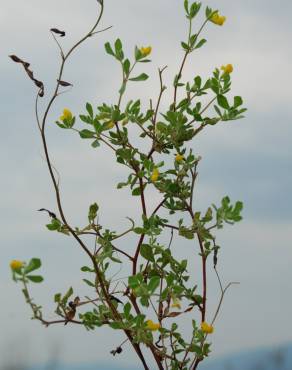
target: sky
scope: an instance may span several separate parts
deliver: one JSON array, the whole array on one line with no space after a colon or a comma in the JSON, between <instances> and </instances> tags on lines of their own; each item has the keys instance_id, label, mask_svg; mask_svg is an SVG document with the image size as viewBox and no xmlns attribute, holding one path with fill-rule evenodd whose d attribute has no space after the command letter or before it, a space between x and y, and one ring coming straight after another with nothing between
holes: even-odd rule
<instances>
[{"instance_id":1,"label":"sky","mask_svg":"<svg viewBox=\"0 0 292 370\"><path fill-rule=\"evenodd\" d=\"M197 73L207 78L215 68L231 62L234 66L232 95L241 95L248 110L245 119L212 127L202 134L193 144L193 151L202 156L195 204L202 211L228 194L232 200L242 200L245 206L243 222L220 232L217 237L221 245L220 272L225 282L239 281L240 285L232 288L227 295L212 339L214 357L237 351L291 341L292 277L291 263L292 259L291 227L292 215L291 90L291 1L284 0L279 3L260 0L228 1L211 0L203 3L217 9L228 18L223 28L209 25L204 35L209 42L188 61L183 78L190 81ZM7 56L12 53L30 62L35 75L44 82L49 96L54 85L59 62L58 51L48 31L52 26L66 30L67 35L63 42L65 50L90 28L96 14L96 1L89 0L63 1L41 2L37 0L0 0L0 77L1 149L0 162L1 175L0 190L1 217L0 252L0 357L3 363L11 361L10 348L16 348L19 353L16 360L43 362L52 357L68 363L89 362L116 363L109 353L124 337L105 328L91 334L78 327L53 327L46 329L31 321L29 309L25 306L19 287L10 280L9 261L14 258L26 260L38 256L43 262L44 285L33 287L34 298L44 306L49 318L53 317L52 295L73 285L79 290L84 289L80 268L87 260L69 239L46 231L47 217L35 211L41 207L56 209L55 202L34 117L34 87L20 66L11 62ZM101 223L123 231L127 226L126 216L138 217L139 213L127 191L115 190L115 183L125 180L126 174L114 161L109 150L93 150L87 141L81 141L78 136L58 129L53 123L65 106L77 114L84 112L85 103L89 101L96 105L104 102L115 103L120 82L120 68L104 51L104 43L120 37L124 42L126 53L132 53L134 45L153 45L152 62L140 68L151 76L148 82L130 86L125 99L140 97L144 105L158 94L159 84L156 68L167 65L165 84L169 86L182 58L180 43L188 33L181 0L122 0L105 0L105 14L100 28L113 27L89 40L73 55L65 70L64 79L73 83L74 88L59 97L49 116L48 141L54 164L61 174L61 185L65 210L73 224L83 224L89 203L99 202ZM209 293L210 308L214 308L218 299L217 281L210 270ZM119 366L135 364L136 359L128 346L124 355L119 357ZM193 251L187 242L179 242L178 254L194 259ZM160 198L152 192L148 201L153 207ZM161 107L167 107L168 91Z\"/></svg>"}]
</instances>

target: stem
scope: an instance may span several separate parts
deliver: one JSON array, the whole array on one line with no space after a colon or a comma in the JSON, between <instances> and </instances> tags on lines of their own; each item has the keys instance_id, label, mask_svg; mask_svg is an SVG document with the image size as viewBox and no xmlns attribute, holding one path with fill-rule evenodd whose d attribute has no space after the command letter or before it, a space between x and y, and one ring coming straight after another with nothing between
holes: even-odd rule
<instances>
[{"instance_id":1,"label":"stem","mask_svg":"<svg viewBox=\"0 0 292 370\"><path fill-rule=\"evenodd\" d=\"M187 57L194 49L190 49L190 41L192 29L192 19L190 19L189 22L189 28L188 41L188 45L189 49L187 50L186 51L182 61L181 65L177 78L176 84L174 90L173 110L176 111L177 90L178 87L177 84L179 81L182 75L182 73ZM209 20L209 18L207 18L203 23L201 27L196 35L196 40L197 40L203 29Z\"/></svg>"},{"instance_id":2,"label":"stem","mask_svg":"<svg viewBox=\"0 0 292 370\"><path fill-rule=\"evenodd\" d=\"M59 189L57 181L56 181L49 155L46 141L45 130L47 117L51 107L58 95L60 85L60 81L62 79L65 63L73 51L88 38L92 36L102 17L104 9L104 4L102 1L101 6L101 10L97 20L91 30L72 47L64 57L62 60L55 90L52 97L49 102L44 114L42 121L41 134L45 155L50 175L55 191L58 208L61 218L66 227L84 251L92 261L98 282L101 288L102 293L114 317L117 321L121 321L121 317L112 302L109 296L96 260L87 247L68 223L66 219L63 211ZM149 370L139 345L133 342L132 336L129 330L125 330L125 333L130 341L142 363L145 370ZM36 114L37 112L37 106L36 108Z\"/></svg>"},{"instance_id":3,"label":"stem","mask_svg":"<svg viewBox=\"0 0 292 370\"><path fill-rule=\"evenodd\" d=\"M186 51L181 64L175 85L174 90L173 109L175 112L176 110L176 105L177 95L178 83L181 78L183 69L188 55L189 55L190 51L190 49L186 50ZM192 19L189 19L189 23L188 42L188 46L190 46L190 41L192 29Z\"/></svg>"},{"instance_id":4,"label":"stem","mask_svg":"<svg viewBox=\"0 0 292 370\"><path fill-rule=\"evenodd\" d=\"M182 71L184 67L187 57L188 56L190 52L188 51L186 51L184 56L182 62L178 75L176 84L174 90L174 95L173 106L173 110L176 111L176 107L177 93L178 85L177 85L179 80L180 80L182 73Z\"/></svg>"},{"instance_id":5,"label":"stem","mask_svg":"<svg viewBox=\"0 0 292 370\"><path fill-rule=\"evenodd\" d=\"M160 104L162 96L162 95L166 88L163 84L162 75L164 71L167 67L168 66L166 66L161 69L158 69L159 74L160 86L160 90L157 103L156 106L154 117L153 119L154 131L155 133L155 126L157 118L158 111Z\"/></svg>"},{"instance_id":6,"label":"stem","mask_svg":"<svg viewBox=\"0 0 292 370\"><path fill-rule=\"evenodd\" d=\"M206 258L204 254L204 251L203 242L200 235L198 234L197 234L200 246L200 248L202 256L202 265L203 283L203 298L201 314L201 318L202 322L205 321L206 312L206 308L207 290L207 282L206 263Z\"/></svg>"}]
</instances>

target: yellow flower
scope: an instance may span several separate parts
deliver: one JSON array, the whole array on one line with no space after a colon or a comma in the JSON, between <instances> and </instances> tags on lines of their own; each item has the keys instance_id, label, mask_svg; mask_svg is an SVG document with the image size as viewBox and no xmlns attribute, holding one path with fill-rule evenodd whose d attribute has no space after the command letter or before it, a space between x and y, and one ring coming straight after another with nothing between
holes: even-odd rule
<instances>
[{"instance_id":1,"label":"yellow flower","mask_svg":"<svg viewBox=\"0 0 292 370\"><path fill-rule=\"evenodd\" d=\"M63 121L66 119L71 120L72 120L73 116L70 110L66 108L63 110L63 114L64 115L60 116L60 120Z\"/></svg>"},{"instance_id":2,"label":"yellow flower","mask_svg":"<svg viewBox=\"0 0 292 370\"><path fill-rule=\"evenodd\" d=\"M178 153L177 153L175 157L176 162L180 162L184 160L184 156Z\"/></svg>"},{"instance_id":3,"label":"yellow flower","mask_svg":"<svg viewBox=\"0 0 292 370\"><path fill-rule=\"evenodd\" d=\"M214 332L214 328L213 326L208 324L208 323L204 321L204 322L201 323L201 329L204 333L208 334L212 334Z\"/></svg>"},{"instance_id":4,"label":"yellow flower","mask_svg":"<svg viewBox=\"0 0 292 370\"><path fill-rule=\"evenodd\" d=\"M150 46L146 47L141 47L140 50L143 56L144 57L148 56L151 52L152 51L152 47Z\"/></svg>"},{"instance_id":5,"label":"yellow flower","mask_svg":"<svg viewBox=\"0 0 292 370\"><path fill-rule=\"evenodd\" d=\"M21 261L17 260L13 260L10 262L10 266L12 270L17 270L24 266L24 263Z\"/></svg>"},{"instance_id":6,"label":"yellow flower","mask_svg":"<svg viewBox=\"0 0 292 370\"><path fill-rule=\"evenodd\" d=\"M226 20L226 17L221 15L220 16L218 12L214 14L213 15L210 19L210 21L217 25L218 25L222 26Z\"/></svg>"},{"instance_id":7,"label":"yellow flower","mask_svg":"<svg viewBox=\"0 0 292 370\"><path fill-rule=\"evenodd\" d=\"M158 168L154 168L154 169L151 176L151 181L154 182L158 180L159 176L159 172Z\"/></svg>"},{"instance_id":8,"label":"yellow flower","mask_svg":"<svg viewBox=\"0 0 292 370\"><path fill-rule=\"evenodd\" d=\"M223 66L225 65L221 66L221 70L225 71L224 72L224 73L229 74L233 72L233 65L231 64L226 64L228 65Z\"/></svg>"},{"instance_id":9,"label":"yellow flower","mask_svg":"<svg viewBox=\"0 0 292 370\"><path fill-rule=\"evenodd\" d=\"M110 121L107 125L106 128L109 129L113 128L115 126L115 122L114 121Z\"/></svg>"},{"instance_id":10,"label":"yellow flower","mask_svg":"<svg viewBox=\"0 0 292 370\"><path fill-rule=\"evenodd\" d=\"M161 326L159 323L155 323L151 320L147 320L146 323L146 325L147 323L146 328L152 331L154 331L158 330Z\"/></svg>"},{"instance_id":11,"label":"yellow flower","mask_svg":"<svg viewBox=\"0 0 292 370\"><path fill-rule=\"evenodd\" d=\"M172 305L171 306L172 308L176 308L181 309L181 304L179 299L178 298L174 298L173 301Z\"/></svg>"}]
</instances>

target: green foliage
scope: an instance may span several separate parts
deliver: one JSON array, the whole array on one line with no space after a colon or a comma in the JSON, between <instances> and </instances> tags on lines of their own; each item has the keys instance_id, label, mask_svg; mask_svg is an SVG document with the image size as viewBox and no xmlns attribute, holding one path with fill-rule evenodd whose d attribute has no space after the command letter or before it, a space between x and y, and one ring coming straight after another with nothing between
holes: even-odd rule
<instances>
[{"instance_id":1,"label":"green foliage","mask_svg":"<svg viewBox=\"0 0 292 370\"><path fill-rule=\"evenodd\" d=\"M199 134L217 124L242 118L245 111L242 98L238 96L230 97L231 74L217 67L204 81L200 75L193 75L190 81L183 81L183 69L189 55L202 47L207 41L200 36L216 11L206 7L204 20L197 32L193 32L194 22L202 7L202 3L185 0L183 4L188 24L187 40L181 42L184 55L178 72L173 79L173 97L166 108L162 110L161 99L166 89L163 80L164 68L159 70L160 89L158 99L145 108L138 97L124 102L125 91L132 82L139 83L148 80L149 76L145 71L133 72L137 67L146 69L152 47L134 47L133 56L127 56L120 38L112 44L108 42L104 45L106 53L116 61L121 71L122 78L117 87L117 102L86 103L78 123L69 110L56 123L58 127L77 133L81 139L88 139L93 149L101 151L105 146L111 151L112 159L124 167L125 176L116 186L132 195L140 210L141 217L134 221L128 217L132 227L119 233L115 230L99 224L99 215L102 211L96 202L90 205L82 228L69 225L63 211L59 187L52 164L47 159L54 186L60 218L49 212L51 222L46 225L48 230L72 236L89 259L87 265L81 267L82 279L91 295L80 298L75 295L71 286L65 294L56 293L54 299L58 320L51 322L43 320L41 308L33 303L27 287L29 282L40 283L44 278L30 273L42 267L40 260L34 258L26 265L12 269L13 279L23 284L23 293L33 312L33 318L38 319L46 325L54 323L80 324L90 331L105 325L124 332L138 354L137 345L144 344L150 348L158 367L177 369L197 368L198 364L211 353L207 335L212 333L215 316L206 330L204 325L209 317L206 292L207 276L210 266L216 268L220 248L216 240L216 231L228 224L234 224L242 219L243 202L232 203L227 195L222 200L220 206L212 205L203 210L198 209L194 201L200 157L192 148ZM202 263L202 271L191 271L187 259L178 258L176 248L180 249L180 255L184 255L184 251L190 244ZM179 327L180 318L189 313L191 317L198 317L199 322L192 320L192 336L187 338ZM157 205L149 207L149 191L156 192L160 200ZM160 216L161 209L168 210L167 218ZM138 132L139 137L144 139L142 146L134 135ZM128 243L120 243L121 239L130 235ZM62 50L62 64L66 61L71 52L65 57ZM218 311L225 292L222 288ZM94 35L95 27L83 40ZM113 355L122 352L118 346ZM42 140L46 144L44 131L42 131ZM98 157L104 159L108 152ZM170 236L169 241L165 241L166 234ZM129 245L135 240L134 249ZM102 8L104 1L98 1Z\"/></svg>"}]
</instances>

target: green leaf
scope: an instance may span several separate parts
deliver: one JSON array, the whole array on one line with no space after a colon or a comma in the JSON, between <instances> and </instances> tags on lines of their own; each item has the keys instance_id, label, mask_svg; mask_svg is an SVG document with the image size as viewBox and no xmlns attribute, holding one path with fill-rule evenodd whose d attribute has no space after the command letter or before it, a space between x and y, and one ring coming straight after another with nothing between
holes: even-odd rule
<instances>
[{"instance_id":1,"label":"green leaf","mask_svg":"<svg viewBox=\"0 0 292 370\"><path fill-rule=\"evenodd\" d=\"M137 196L141 195L141 188L139 187L137 187L132 190L132 194L133 196Z\"/></svg>"},{"instance_id":2,"label":"green leaf","mask_svg":"<svg viewBox=\"0 0 292 370\"><path fill-rule=\"evenodd\" d=\"M91 104L89 103L86 104L86 109L90 117L93 118L93 109Z\"/></svg>"},{"instance_id":3,"label":"green leaf","mask_svg":"<svg viewBox=\"0 0 292 370\"><path fill-rule=\"evenodd\" d=\"M98 139L94 141L93 141L91 145L94 149L95 148L100 147L100 143Z\"/></svg>"},{"instance_id":4,"label":"green leaf","mask_svg":"<svg viewBox=\"0 0 292 370\"><path fill-rule=\"evenodd\" d=\"M73 293L73 289L71 286L63 297L62 300L62 304L66 305L68 300Z\"/></svg>"},{"instance_id":5,"label":"green leaf","mask_svg":"<svg viewBox=\"0 0 292 370\"><path fill-rule=\"evenodd\" d=\"M147 244L142 244L141 246L140 253L142 257L149 261L154 262L154 256L153 251L151 246Z\"/></svg>"},{"instance_id":6,"label":"green leaf","mask_svg":"<svg viewBox=\"0 0 292 370\"><path fill-rule=\"evenodd\" d=\"M140 74L141 75L128 79L131 81L143 81L147 80L149 76L147 74L144 73Z\"/></svg>"},{"instance_id":7,"label":"green leaf","mask_svg":"<svg viewBox=\"0 0 292 370\"><path fill-rule=\"evenodd\" d=\"M31 281L35 283L40 283L45 279L41 276L37 275L27 275L26 277Z\"/></svg>"},{"instance_id":8,"label":"green leaf","mask_svg":"<svg viewBox=\"0 0 292 370\"><path fill-rule=\"evenodd\" d=\"M119 329L123 329L124 326L122 322L113 322L108 325L113 329L117 330Z\"/></svg>"},{"instance_id":9,"label":"green leaf","mask_svg":"<svg viewBox=\"0 0 292 370\"><path fill-rule=\"evenodd\" d=\"M86 272L93 272L95 271L87 266L83 266L82 268L81 266L81 271Z\"/></svg>"},{"instance_id":10,"label":"green leaf","mask_svg":"<svg viewBox=\"0 0 292 370\"><path fill-rule=\"evenodd\" d=\"M200 295L194 295L194 300L196 304L200 304L203 303L203 297Z\"/></svg>"},{"instance_id":11,"label":"green leaf","mask_svg":"<svg viewBox=\"0 0 292 370\"><path fill-rule=\"evenodd\" d=\"M41 260L38 258L32 258L29 262L29 263L24 270L25 275L26 274L38 269L41 267Z\"/></svg>"},{"instance_id":12,"label":"green leaf","mask_svg":"<svg viewBox=\"0 0 292 370\"><path fill-rule=\"evenodd\" d=\"M85 115L79 115L79 117L81 120L82 121L88 124L92 124L92 119L89 117Z\"/></svg>"},{"instance_id":13,"label":"green leaf","mask_svg":"<svg viewBox=\"0 0 292 370\"><path fill-rule=\"evenodd\" d=\"M189 14L189 9L188 0L184 0L184 8L187 14L188 16Z\"/></svg>"},{"instance_id":14,"label":"green leaf","mask_svg":"<svg viewBox=\"0 0 292 370\"><path fill-rule=\"evenodd\" d=\"M203 46L207 41L206 39L202 39L196 44L195 49L197 49Z\"/></svg>"},{"instance_id":15,"label":"green leaf","mask_svg":"<svg viewBox=\"0 0 292 370\"><path fill-rule=\"evenodd\" d=\"M89 130L85 129L83 131L82 129L79 133L80 137L84 139L89 139L94 138L95 134L96 133Z\"/></svg>"},{"instance_id":16,"label":"green leaf","mask_svg":"<svg viewBox=\"0 0 292 370\"><path fill-rule=\"evenodd\" d=\"M217 97L217 101L219 105L220 106L225 109L229 109L230 108L229 105L228 101L226 97L222 95L218 95Z\"/></svg>"},{"instance_id":17,"label":"green leaf","mask_svg":"<svg viewBox=\"0 0 292 370\"><path fill-rule=\"evenodd\" d=\"M119 53L122 49L122 43L120 39L118 38L115 42L115 49L116 53Z\"/></svg>"},{"instance_id":18,"label":"green leaf","mask_svg":"<svg viewBox=\"0 0 292 370\"><path fill-rule=\"evenodd\" d=\"M95 287L95 284L90 281L86 279L82 279L85 283L91 287Z\"/></svg>"},{"instance_id":19,"label":"green leaf","mask_svg":"<svg viewBox=\"0 0 292 370\"><path fill-rule=\"evenodd\" d=\"M123 82L120 89L119 88L119 92L121 95L124 94L124 93L126 89L126 84L127 83Z\"/></svg>"},{"instance_id":20,"label":"green leaf","mask_svg":"<svg viewBox=\"0 0 292 370\"><path fill-rule=\"evenodd\" d=\"M140 49L136 46L135 47L135 60L138 61L142 58L143 58L143 55Z\"/></svg>"},{"instance_id":21,"label":"green leaf","mask_svg":"<svg viewBox=\"0 0 292 370\"><path fill-rule=\"evenodd\" d=\"M118 263L122 263L123 262L119 259L115 257L111 256L110 259L114 262Z\"/></svg>"},{"instance_id":22,"label":"green leaf","mask_svg":"<svg viewBox=\"0 0 292 370\"><path fill-rule=\"evenodd\" d=\"M122 61L124 57L124 54L122 48L122 43L120 39L117 39L115 42L115 55L118 60Z\"/></svg>"},{"instance_id":23,"label":"green leaf","mask_svg":"<svg viewBox=\"0 0 292 370\"><path fill-rule=\"evenodd\" d=\"M123 63L123 68L124 72L128 77L130 68L130 63L129 59L126 59Z\"/></svg>"},{"instance_id":24,"label":"green leaf","mask_svg":"<svg viewBox=\"0 0 292 370\"><path fill-rule=\"evenodd\" d=\"M141 234L145 233L145 229L140 227L137 227L132 230L137 234Z\"/></svg>"},{"instance_id":25,"label":"green leaf","mask_svg":"<svg viewBox=\"0 0 292 370\"><path fill-rule=\"evenodd\" d=\"M47 230L54 231L59 230L61 227L62 226L61 221L55 218L54 217L51 221L51 223L46 225L46 227L49 229Z\"/></svg>"},{"instance_id":26,"label":"green leaf","mask_svg":"<svg viewBox=\"0 0 292 370\"><path fill-rule=\"evenodd\" d=\"M190 36L189 43L191 48L192 48L194 47L197 40L197 34L194 34Z\"/></svg>"},{"instance_id":27,"label":"green leaf","mask_svg":"<svg viewBox=\"0 0 292 370\"><path fill-rule=\"evenodd\" d=\"M211 15L213 12L213 10L207 6L206 9L205 14L207 19L209 19Z\"/></svg>"},{"instance_id":28,"label":"green leaf","mask_svg":"<svg viewBox=\"0 0 292 370\"><path fill-rule=\"evenodd\" d=\"M199 356L201 356L202 352L201 347L193 343L190 346L190 352L194 352L195 353Z\"/></svg>"},{"instance_id":29,"label":"green leaf","mask_svg":"<svg viewBox=\"0 0 292 370\"><path fill-rule=\"evenodd\" d=\"M214 107L214 108L217 113L219 116L220 117L222 118L223 115L222 114L219 108L219 106L218 108L215 104Z\"/></svg>"},{"instance_id":30,"label":"green leaf","mask_svg":"<svg viewBox=\"0 0 292 370\"><path fill-rule=\"evenodd\" d=\"M189 47L187 43L183 42L181 42L181 44L182 48L186 51L189 51Z\"/></svg>"},{"instance_id":31,"label":"green leaf","mask_svg":"<svg viewBox=\"0 0 292 370\"><path fill-rule=\"evenodd\" d=\"M243 101L241 97L239 96L235 96L234 99L234 108L236 108L243 104Z\"/></svg>"},{"instance_id":32,"label":"green leaf","mask_svg":"<svg viewBox=\"0 0 292 370\"><path fill-rule=\"evenodd\" d=\"M54 296L54 301L55 303L59 303L61 300L61 293L56 293Z\"/></svg>"},{"instance_id":33,"label":"green leaf","mask_svg":"<svg viewBox=\"0 0 292 370\"><path fill-rule=\"evenodd\" d=\"M185 238L190 240L194 239L194 232L183 226L182 225L179 229L179 235L185 237Z\"/></svg>"},{"instance_id":34,"label":"green leaf","mask_svg":"<svg viewBox=\"0 0 292 370\"><path fill-rule=\"evenodd\" d=\"M147 296L142 296L144 297L141 297L140 301L141 305L145 307L149 307L149 300Z\"/></svg>"},{"instance_id":35,"label":"green leaf","mask_svg":"<svg viewBox=\"0 0 292 370\"><path fill-rule=\"evenodd\" d=\"M140 275L132 275L134 276L129 276L128 279L128 283L130 287L130 288L134 289L140 286L141 282L139 276Z\"/></svg>"},{"instance_id":36,"label":"green leaf","mask_svg":"<svg viewBox=\"0 0 292 370\"><path fill-rule=\"evenodd\" d=\"M154 293L154 292L158 287L160 283L160 277L158 276L152 276L150 280L147 287L148 287L148 290L152 293L150 294Z\"/></svg>"},{"instance_id":37,"label":"green leaf","mask_svg":"<svg viewBox=\"0 0 292 370\"><path fill-rule=\"evenodd\" d=\"M182 260L180 264L181 270L181 271L185 271L187 266L188 261L185 259L183 260Z\"/></svg>"},{"instance_id":38,"label":"green leaf","mask_svg":"<svg viewBox=\"0 0 292 370\"><path fill-rule=\"evenodd\" d=\"M115 56L115 54L109 42L108 42L104 45L105 47L106 52L110 55Z\"/></svg>"},{"instance_id":39,"label":"green leaf","mask_svg":"<svg viewBox=\"0 0 292 370\"><path fill-rule=\"evenodd\" d=\"M64 129L68 129L68 127L67 126L63 124L58 122L57 120L56 123L60 128Z\"/></svg>"},{"instance_id":40,"label":"green leaf","mask_svg":"<svg viewBox=\"0 0 292 370\"><path fill-rule=\"evenodd\" d=\"M92 203L94 204L90 205L88 214L88 218L89 222L93 222L94 220L97 216L97 214L99 207L97 204L98 203Z\"/></svg>"},{"instance_id":41,"label":"green leaf","mask_svg":"<svg viewBox=\"0 0 292 370\"><path fill-rule=\"evenodd\" d=\"M194 79L194 80L196 87L200 89L201 88L202 80L200 76L196 76Z\"/></svg>"},{"instance_id":42,"label":"green leaf","mask_svg":"<svg viewBox=\"0 0 292 370\"><path fill-rule=\"evenodd\" d=\"M126 318L129 318L131 309L131 305L128 301L124 306L123 311L124 309L124 314Z\"/></svg>"},{"instance_id":43,"label":"green leaf","mask_svg":"<svg viewBox=\"0 0 292 370\"><path fill-rule=\"evenodd\" d=\"M139 61L141 63L148 63L152 61L149 59L144 59Z\"/></svg>"},{"instance_id":44,"label":"green leaf","mask_svg":"<svg viewBox=\"0 0 292 370\"><path fill-rule=\"evenodd\" d=\"M197 15L201 7L201 3L194 2L191 6L190 9L190 17L193 18Z\"/></svg>"}]
</instances>

